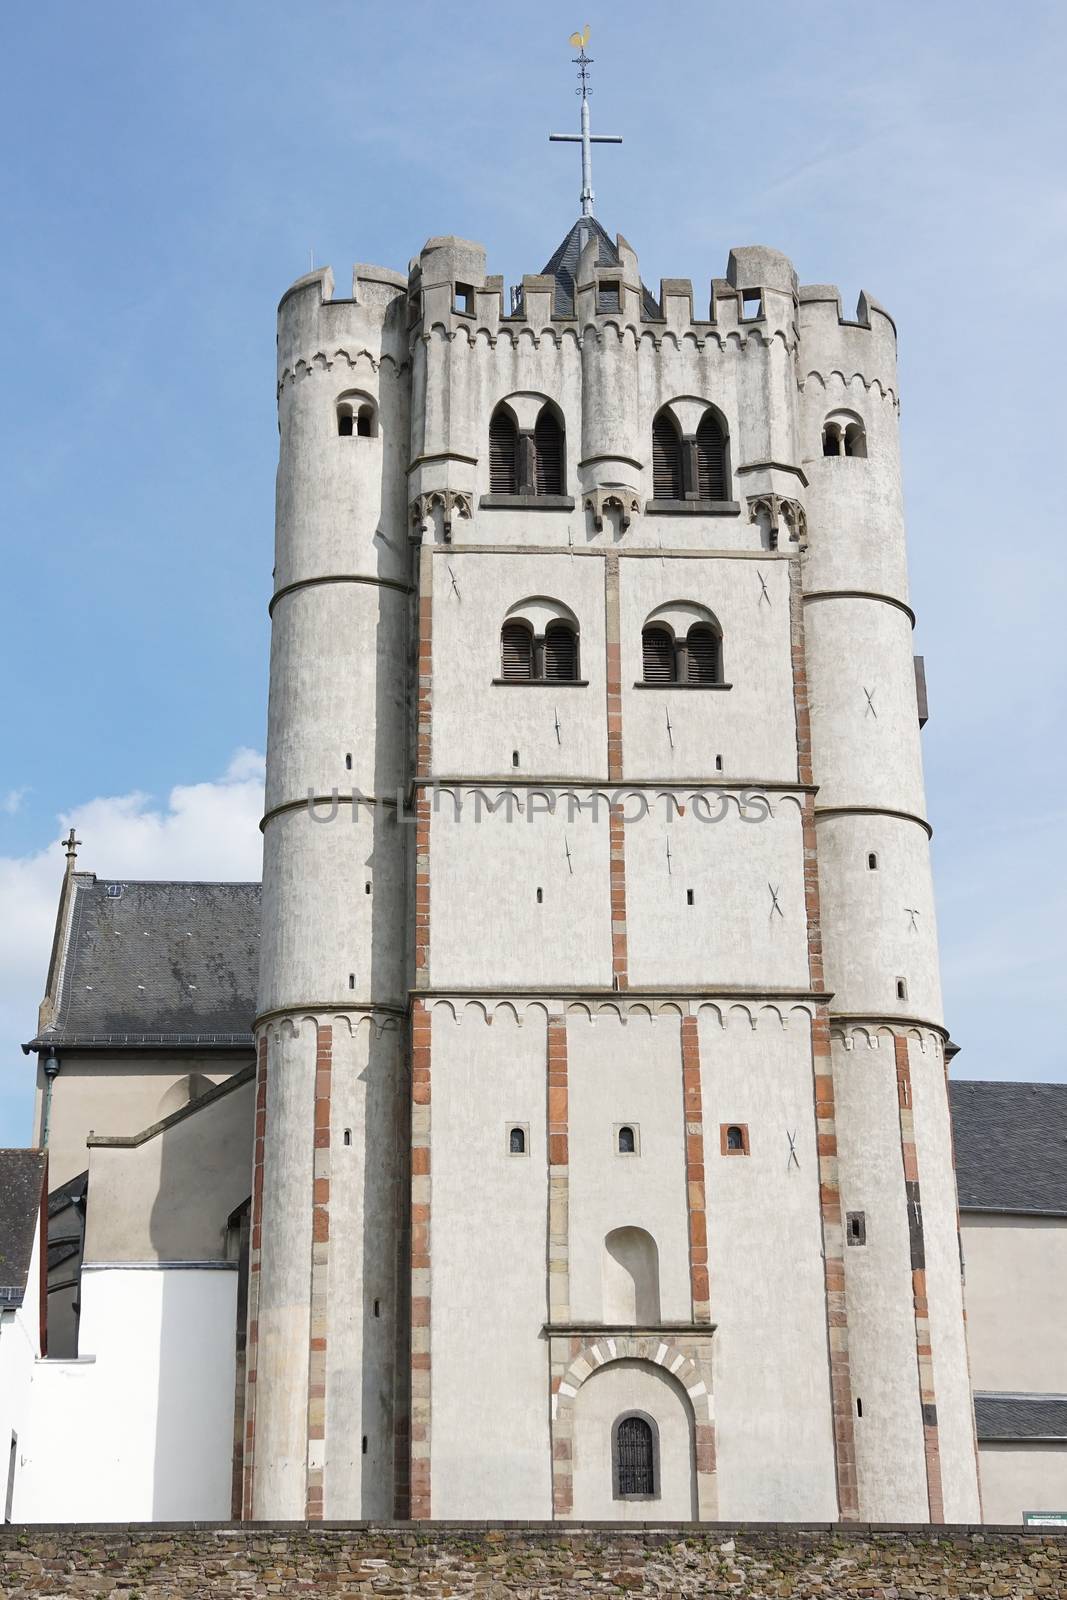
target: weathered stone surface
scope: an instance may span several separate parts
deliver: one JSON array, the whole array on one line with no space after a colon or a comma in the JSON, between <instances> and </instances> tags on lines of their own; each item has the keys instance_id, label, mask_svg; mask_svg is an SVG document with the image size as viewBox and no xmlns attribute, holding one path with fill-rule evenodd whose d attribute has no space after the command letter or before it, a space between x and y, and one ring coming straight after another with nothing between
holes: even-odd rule
<instances>
[{"instance_id":1,"label":"weathered stone surface","mask_svg":"<svg viewBox=\"0 0 1067 1600\"><path fill-rule=\"evenodd\" d=\"M555 1600L588 1595L759 1600L1022 1600L1067 1595L1067 1533L1010 1528L824 1528L650 1524L647 1528L534 1524L520 1527L471 1524L287 1526L221 1524L91 1528L6 1527L0 1531L0 1591L7 1600L57 1600L74 1594L93 1600L189 1600L206 1596L326 1595L348 1600L367 1595L383 1600L444 1600L477 1595L489 1600Z\"/></svg>"}]
</instances>

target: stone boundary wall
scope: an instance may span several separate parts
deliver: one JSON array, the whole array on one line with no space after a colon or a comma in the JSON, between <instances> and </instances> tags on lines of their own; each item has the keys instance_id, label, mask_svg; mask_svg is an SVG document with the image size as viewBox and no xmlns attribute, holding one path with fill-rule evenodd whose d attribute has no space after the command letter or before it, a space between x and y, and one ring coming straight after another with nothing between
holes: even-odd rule
<instances>
[{"instance_id":1,"label":"stone boundary wall","mask_svg":"<svg viewBox=\"0 0 1067 1600\"><path fill-rule=\"evenodd\" d=\"M180 1597L300 1595L419 1597L479 1596L483 1600L543 1600L595 1594L778 1600L852 1600L913 1600L948 1597L954 1600L1057 1600L1067 1594L1067 1533L988 1527L671 1524L504 1524L500 1523L326 1524L11 1525L0 1529L0 1593L8 1600L77 1595L87 1600L176 1600Z\"/></svg>"}]
</instances>

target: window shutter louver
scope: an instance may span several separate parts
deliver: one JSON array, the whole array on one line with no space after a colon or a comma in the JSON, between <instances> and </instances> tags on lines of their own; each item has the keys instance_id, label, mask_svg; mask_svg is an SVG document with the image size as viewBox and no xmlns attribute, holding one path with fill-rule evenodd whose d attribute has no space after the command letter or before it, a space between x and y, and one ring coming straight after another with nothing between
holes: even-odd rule
<instances>
[{"instance_id":1,"label":"window shutter louver","mask_svg":"<svg viewBox=\"0 0 1067 1600\"><path fill-rule=\"evenodd\" d=\"M533 676L533 641L529 629L521 623L504 624L501 634L502 678L506 681L530 681Z\"/></svg>"},{"instance_id":2,"label":"window shutter louver","mask_svg":"<svg viewBox=\"0 0 1067 1600\"><path fill-rule=\"evenodd\" d=\"M700 499L714 501L725 501L727 497L725 449L725 440L719 421L710 412L705 414L697 433L698 477Z\"/></svg>"},{"instance_id":3,"label":"window shutter louver","mask_svg":"<svg viewBox=\"0 0 1067 1600\"><path fill-rule=\"evenodd\" d=\"M491 420L489 434L490 476L490 492L494 494L517 494L517 452L518 441L516 424L507 412L497 411Z\"/></svg>"},{"instance_id":4,"label":"window shutter louver","mask_svg":"<svg viewBox=\"0 0 1067 1600\"><path fill-rule=\"evenodd\" d=\"M654 1471L654 1443L651 1425L642 1417L631 1416L620 1420L617 1431L617 1492L620 1497L634 1495L651 1495L655 1494Z\"/></svg>"},{"instance_id":5,"label":"window shutter louver","mask_svg":"<svg viewBox=\"0 0 1067 1600\"><path fill-rule=\"evenodd\" d=\"M558 495L563 493L563 431L555 415L546 406L540 413L535 428L535 491L537 495Z\"/></svg>"},{"instance_id":6,"label":"window shutter louver","mask_svg":"<svg viewBox=\"0 0 1067 1600\"><path fill-rule=\"evenodd\" d=\"M653 493L655 499L680 500L684 497L682 466L681 440L673 425L666 416L656 417L653 428Z\"/></svg>"},{"instance_id":7,"label":"window shutter louver","mask_svg":"<svg viewBox=\"0 0 1067 1600\"><path fill-rule=\"evenodd\" d=\"M720 654L720 641L712 629L703 625L695 625L687 634L688 682L692 684L706 684L719 682Z\"/></svg>"},{"instance_id":8,"label":"window shutter louver","mask_svg":"<svg viewBox=\"0 0 1067 1600\"><path fill-rule=\"evenodd\" d=\"M546 680L557 681L575 681L577 677L577 640L573 631L565 624L555 623L546 628L544 651L544 675Z\"/></svg>"},{"instance_id":9,"label":"window shutter louver","mask_svg":"<svg viewBox=\"0 0 1067 1600\"><path fill-rule=\"evenodd\" d=\"M655 684L671 683L675 681L675 657L674 642L669 632L665 628L651 627L644 630L642 638L643 650L643 682Z\"/></svg>"}]
</instances>

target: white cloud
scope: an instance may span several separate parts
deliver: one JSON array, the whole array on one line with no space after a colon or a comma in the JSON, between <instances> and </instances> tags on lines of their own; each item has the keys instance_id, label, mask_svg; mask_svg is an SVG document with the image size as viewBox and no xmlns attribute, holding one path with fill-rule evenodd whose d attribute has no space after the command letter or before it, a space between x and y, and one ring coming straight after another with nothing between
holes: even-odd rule
<instances>
[{"instance_id":1,"label":"white cloud","mask_svg":"<svg viewBox=\"0 0 1067 1600\"><path fill-rule=\"evenodd\" d=\"M30 791L28 785L19 788L9 789L0 801L0 810L9 815L15 815L21 808L23 799Z\"/></svg>"},{"instance_id":2,"label":"white cloud","mask_svg":"<svg viewBox=\"0 0 1067 1600\"><path fill-rule=\"evenodd\" d=\"M59 842L72 825L82 843L77 867L104 877L155 879L258 880L261 870L261 837L258 826L263 806L263 756L250 749L239 749L220 779L174 787L163 804L142 792L97 798L58 819L55 839L40 851L24 857L0 857L0 1047L5 1068L0 1074L0 1144L26 1142L30 1131L33 1067L18 1047L35 1032L38 1006L43 993L64 862Z\"/></svg>"}]
</instances>

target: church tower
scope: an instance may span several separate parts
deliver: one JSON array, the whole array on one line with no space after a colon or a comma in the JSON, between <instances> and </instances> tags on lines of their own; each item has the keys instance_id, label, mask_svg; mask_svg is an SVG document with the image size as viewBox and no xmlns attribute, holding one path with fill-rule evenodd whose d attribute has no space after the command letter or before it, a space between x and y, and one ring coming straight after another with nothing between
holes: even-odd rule
<instances>
[{"instance_id":1,"label":"church tower","mask_svg":"<svg viewBox=\"0 0 1067 1600\"><path fill-rule=\"evenodd\" d=\"M545 265L507 298L476 242L431 238L406 274L357 265L350 298L336 298L328 269L301 278L281 300L278 343L280 428L245 1428L245 1513L248 1517L976 1521L979 1516L935 928L901 504L894 323L867 295L848 319L832 286L801 287L787 257L761 246L732 250L725 278L643 285L635 250L593 216L588 99L582 94L582 214Z\"/></svg>"}]
</instances>

